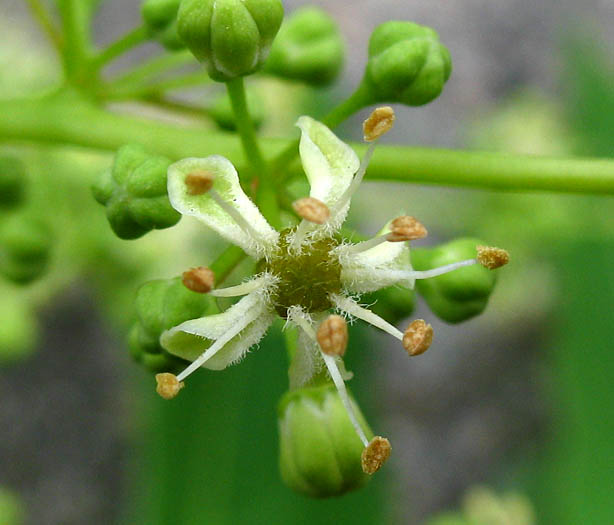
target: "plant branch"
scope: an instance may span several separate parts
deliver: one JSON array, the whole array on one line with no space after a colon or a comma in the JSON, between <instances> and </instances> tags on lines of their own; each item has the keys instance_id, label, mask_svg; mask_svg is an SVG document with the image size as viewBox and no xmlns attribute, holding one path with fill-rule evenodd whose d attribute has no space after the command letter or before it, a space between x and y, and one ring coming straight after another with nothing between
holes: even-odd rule
<instances>
[{"instance_id":1,"label":"plant branch","mask_svg":"<svg viewBox=\"0 0 614 525\"><path fill-rule=\"evenodd\" d=\"M210 79L207 74L201 71L198 71L180 76L171 78L155 83L128 88L110 89L106 91L103 89L100 94L104 98L110 100L121 100L145 98L155 95L160 95L167 91L184 88L204 85L209 83Z\"/></svg>"},{"instance_id":2,"label":"plant branch","mask_svg":"<svg viewBox=\"0 0 614 525\"><path fill-rule=\"evenodd\" d=\"M166 53L158 55L139 64L123 75L113 79L109 85L114 89L125 88L142 85L148 78L165 72L168 70L194 61L194 57L187 51L185 52L179 52L170 54Z\"/></svg>"},{"instance_id":3,"label":"plant branch","mask_svg":"<svg viewBox=\"0 0 614 525\"><path fill-rule=\"evenodd\" d=\"M62 36L52 19L50 13L40 0L26 0L34 18L39 24L50 40L58 52L62 53Z\"/></svg>"},{"instance_id":4,"label":"plant branch","mask_svg":"<svg viewBox=\"0 0 614 525\"><path fill-rule=\"evenodd\" d=\"M177 159L191 156L224 155L238 166L244 166L248 160L236 136L202 127L185 127L137 117L115 114L99 108L73 92L63 92L43 98L0 101L0 139L7 141L20 141L75 145L100 150L115 150L125 143L140 142L151 151ZM614 159L568 158L548 158L507 154L382 145L377 150L369 167L366 180L392 181L467 187L506 191L540 191L614 195ZM275 139L264 139L261 146L269 159L277 155L292 141ZM297 162L291 166L291 175L299 175L303 172ZM364 145L353 145L359 154L364 152Z\"/></svg>"},{"instance_id":5,"label":"plant branch","mask_svg":"<svg viewBox=\"0 0 614 525\"><path fill-rule=\"evenodd\" d=\"M100 69L116 58L147 41L149 37L145 27L142 26L130 31L101 51L90 60L89 67L96 71Z\"/></svg>"}]
</instances>

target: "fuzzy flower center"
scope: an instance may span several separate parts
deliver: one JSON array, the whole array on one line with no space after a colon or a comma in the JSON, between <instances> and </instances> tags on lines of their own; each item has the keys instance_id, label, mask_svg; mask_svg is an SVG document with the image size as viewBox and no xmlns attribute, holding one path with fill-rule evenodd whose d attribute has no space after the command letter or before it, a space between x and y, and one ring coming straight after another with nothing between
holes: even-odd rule
<instances>
[{"instance_id":1,"label":"fuzzy flower center","mask_svg":"<svg viewBox=\"0 0 614 525\"><path fill-rule=\"evenodd\" d=\"M293 306L300 306L307 312L312 313L321 312L334 307L329 297L340 292L342 288L341 279L341 265L338 259L331 251L340 244L333 238L322 239L302 247L300 254L291 250L288 239L293 230L289 229L281 232L278 248L269 261L264 262L261 269L275 275L280 280L272 296L276 311L280 317L287 318L287 309Z\"/></svg>"}]
</instances>

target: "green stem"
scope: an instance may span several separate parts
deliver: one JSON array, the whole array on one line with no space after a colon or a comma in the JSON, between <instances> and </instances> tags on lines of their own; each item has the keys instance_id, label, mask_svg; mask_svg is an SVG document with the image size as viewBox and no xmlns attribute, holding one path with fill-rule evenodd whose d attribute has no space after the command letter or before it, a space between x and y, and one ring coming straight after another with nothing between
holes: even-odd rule
<instances>
[{"instance_id":1,"label":"green stem","mask_svg":"<svg viewBox=\"0 0 614 525\"><path fill-rule=\"evenodd\" d=\"M62 49L62 35L54 23L47 9L40 0L26 0L29 6L33 16L50 39L57 51L61 53Z\"/></svg>"},{"instance_id":2,"label":"green stem","mask_svg":"<svg viewBox=\"0 0 614 525\"><path fill-rule=\"evenodd\" d=\"M68 78L72 78L80 72L82 67L87 62L87 54L91 45L90 38L90 29L89 25L90 21L91 9L84 0L59 0L58 6L62 21L63 34L64 38L63 45L63 55L65 72Z\"/></svg>"},{"instance_id":3,"label":"green stem","mask_svg":"<svg viewBox=\"0 0 614 525\"><path fill-rule=\"evenodd\" d=\"M165 72L168 70L194 61L193 57L188 51L175 53L158 55L136 66L125 74L112 80L111 85L112 88L129 88L142 85L144 81L151 77Z\"/></svg>"},{"instance_id":4,"label":"green stem","mask_svg":"<svg viewBox=\"0 0 614 525\"><path fill-rule=\"evenodd\" d=\"M149 37L145 27L141 26L127 33L111 44L92 58L89 64L90 69L96 71L100 69L116 58L147 41Z\"/></svg>"},{"instance_id":5,"label":"green stem","mask_svg":"<svg viewBox=\"0 0 614 525\"><path fill-rule=\"evenodd\" d=\"M74 92L66 91L37 99L22 99L0 102L0 140L76 145L99 150L115 150L125 143L140 142L148 149L174 159L219 154L228 158L236 165L242 165L246 156L236 137L232 135L197 126L187 127L138 117L116 114L102 110ZM540 191L614 195L614 159L568 158L548 158L507 154L381 145L375 153L367 174L367 180L406 182L480 188L493 190ZM261 142L268 158L277 155L290 143L286 140L266 139ZM293 165L291 174L296 175L303 173L299 165ZM364 153L365 145L354 145L358 153Z\"/></svg>"},{"instance_id":6,"label":"green stem","mask_svg":"<svg viewBox=\"0 0 614 525\"><path fill-rule=\"evenodd\" d=\"M234 114L237 128L243 146L246 159L253 167L259 178L259 183L257 195L257 202L263 214L274 228L281 228L281 222L275 189L273 185L269 167L262 154L258 141L254 125L247 106L244 82L241 76L226 83Z\"/></svg>"},{"instance_id":7,"label":"green stem","mask_svg":"<svg viewBox=\"0 0 614 525\"><path fill-rule=\"evenodd\" d=\"M209 83L210 79L206 73L200 71L172 78L149 85L138 86L131 89L120 89L104 91L100 93L103 98L110 100L122 100L148 97L152 95L158 95L167 91L184 88L198 86Z\"/></svg>"},{"instance_id":8,"label":"green stem","mask_svg":"<svg viewBox=\"0 0 614 525\"><path fill-rule=\"evenodd\" d=\"M331 110L321 121L330 128L335 128L348 118L361 109L372 102L367 89L361 83L354 93L347 99ZM299 140L295 140L281 153L271 161L271 169L277 183L281 183L286 177L284 171L287 166L294 161L298 154L299 148Z\"/></svg>"}]
</instances>

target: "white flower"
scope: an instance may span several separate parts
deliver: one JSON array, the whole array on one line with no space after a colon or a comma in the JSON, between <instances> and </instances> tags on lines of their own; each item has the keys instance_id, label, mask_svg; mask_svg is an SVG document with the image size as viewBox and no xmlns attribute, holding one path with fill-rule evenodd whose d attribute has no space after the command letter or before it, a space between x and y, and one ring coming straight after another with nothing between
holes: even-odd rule
<instances>
[{"instance_id":1,"label":"white flower","mask_svg":"<svg viewBox=\"0 0 614 525\"><path fill-rule=\"evenodd\" d=\"M193 362L175 378L171 397L179 391L179 384L199 367L220 370L241 359L250 347L258 343L278 315L296 326L299 332L297 351L289 371L291 389L298 388L308 383L325 366L343 401L357 432L366 447L368 442L355 416L343 382L351 376L345 370L341 356L324 354L318 340L318 328L328 317L328 312L334 310L347 317L361 319L397 338L412 355L426 350L432 338L432 328L424 322L411 324L405 334L360 304L355 298L359 294L394 285L413 288L415 280L435 276L478 261L473 259L427 271L414 271L411 267L409 241L426 235L426 230L413 218L404 216L388 223L374 239L356 244L339 241L337 235L350 207L351 198L360 185L377 139L373 141L362 163L352 149L340 140L324 125L304 115L297 124L301 131L300 154L303 167L311 187L310 197L294 208L305 218L296 228L280 232L271 227L241 188L236 170L228 160L219 156L185 159L170 166L168 174L168 192L172 206L182 214L194 216L259 262L262 271L252 279L235 287L210 291L211 295L219 297L244 297L223 313L187 321L163 333L160 342L170 353Z\"/></svg>"}]
</instances>

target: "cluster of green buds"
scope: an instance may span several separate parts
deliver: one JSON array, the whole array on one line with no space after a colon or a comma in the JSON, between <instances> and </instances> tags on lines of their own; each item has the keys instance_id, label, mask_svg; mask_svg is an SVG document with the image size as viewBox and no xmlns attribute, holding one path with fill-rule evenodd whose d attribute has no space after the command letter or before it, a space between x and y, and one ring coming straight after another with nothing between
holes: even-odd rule
<instances>
[{"instance_id":1,"label":"cluster of green buds","mask_svg":"<svg viewBox=\"0 0 614 525\"><path fill-rule=\"evenodd\" d=\"M140 145L127 145L118 150L112 168L104 172L93 187L95 200L106 207L107 219L116 235L123 239L135 239L154 229L162 229L175 225L181 217L170 205L167 194L167 169L173 162L164 157L150 155Z\"/></svg>"},{"instance_id":2,"label":"cluster of green buds","mask_svg":"<svg viewBox=\"0 0 614 525\"><path fill-rule=\"evenodd\" d=\"M197 59L205 63L209 74L213 80L224 82L253 73L260 69L268 56L271 46L283 20L283 7L280 0L182 0L178 14L178 34Z\"/></svg>"},{"instance_id":3,"label":"cluster of green buds","mask_svg":"<svg viewBox=\"0 0 614 525\"><path fill-rule=\"evenodd\" d=\"M152 38L157 39L167 50L174 51L184 49L185 45L178 35L177 28L177 14L181 0L145 0L142 5L141 10L144 23Z\"/></svg>"},{"instance_id":4,"label":"cluster of green buds","mask_svg":"<svg viewBox=\"0 0 614 525\"><path fill-rule=\"evenodd\" d=\"M0 161L0 274L10 281L20 284L27 284L41 276L48 266L51 249L52 237L50 229L45 221L28 203L25 167L18 159L11 157L2 157Z\"/></svg>"}]
</instances>

